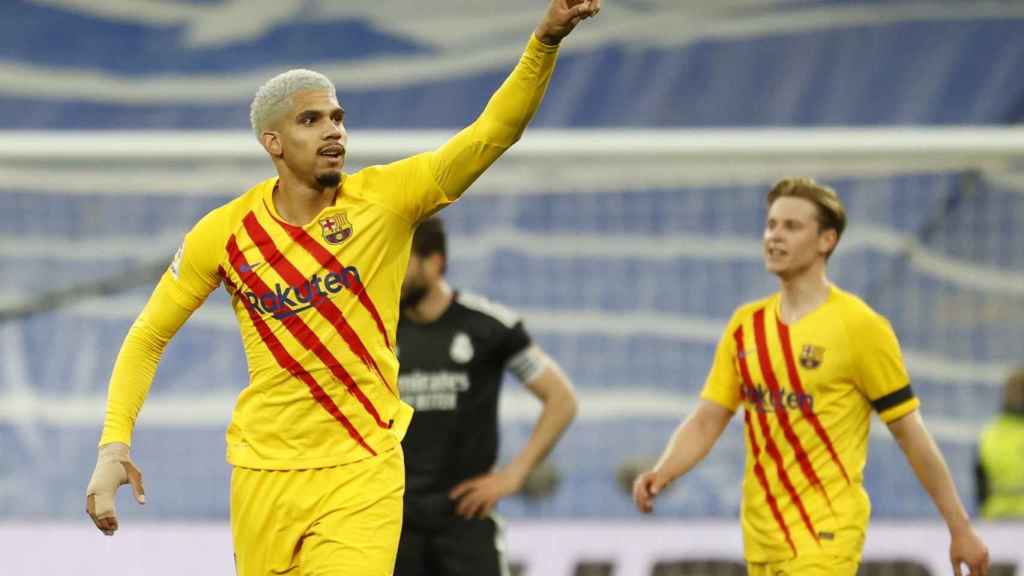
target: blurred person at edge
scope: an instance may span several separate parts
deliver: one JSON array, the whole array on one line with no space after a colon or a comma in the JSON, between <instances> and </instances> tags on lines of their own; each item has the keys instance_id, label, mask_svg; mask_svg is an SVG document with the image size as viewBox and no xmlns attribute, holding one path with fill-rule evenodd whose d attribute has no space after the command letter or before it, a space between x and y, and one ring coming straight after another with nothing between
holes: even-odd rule
<instances>
[{"instance_id":1,"label":"blurred person at edge","mask_svg":"<svg viewBox=\"0 0 1024 576\"><path fill-rule=\"evenodd\" d=\"M598 14L600 0L551 0L517 64L475 122L436 149L383 166L372 166L350 175L342 172L348 139L334 84L320 73L295 69L274 77L257 91L250 110L253 129L279 175L258 184L242 196L207 214L194 226L125 339L113 369L96 467L86 490L86 510L99 530L111 536L119 527L113 501L118 487L129 482L139 504L144 501L143 477L128 455L134 427L166 344L214 289L223 283L239 323L250 375L249 385L240 393L227 433L227 461L232 465L230 515L237 574L244 576L305 573L380 576L393 573L403 514L404 462L400 443L414 411L399 398L394 343L401 287L416 223L455 201L498 157L518 140L540 104L554 68L560 42L583 20Z\"/></svg>"},{"instance_id":2,"label":"blurred person at edge","mask_svg":"<svg viewBox=\"0 0 1024 576\"><path fill-rule=\"evenodd\" d=\"M1024 520L1024 367L1016 370L1005 383L1002 412L985 427L980 437L976 465L976 479L977 501L981 517L988 520Z\"/></svg>"},{"instance_id":3,"label":"blurred person at edge","mask_svg":"<svg viewBox=\"0 0 1024 576\"><path fill-rule=\"evenodd\" d=\"M974 576L987 573L989 551L972 528L942 455L922 422L897 339L888 321L860 299L831 283L826 276L827 263L846 226L846 212L834 190L805 177L780 180L767 194L767 215L763 238L763 254L767 270L778 277L781 291L736 309L718 345L697 409L679 425L654 468L636 477L633 494L637 509L648 514L665 486L689 471L710 451L739 406L743 405L746 455L741 512L745 556L750 576L811 575L852 576L857 572L870 515L870 502L863 485L871 410L875 409L898 443L919 480L944 518L951 536L950 559L958 576L965 562Z\"/></svg>"}]
</instances>

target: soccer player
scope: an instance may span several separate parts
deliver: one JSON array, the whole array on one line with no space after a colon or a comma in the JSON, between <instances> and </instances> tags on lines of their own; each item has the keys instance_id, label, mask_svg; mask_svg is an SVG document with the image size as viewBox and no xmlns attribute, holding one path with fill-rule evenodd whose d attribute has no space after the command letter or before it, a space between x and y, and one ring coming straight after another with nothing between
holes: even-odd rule
<instances>
[{"instance_id":1,"label":"soccer player","mask_svg":"<svg viewBox=\"0 0 1024 576\"><path fill-rule=\"evenodd\" d=\"M551 0L516 67L492 98L478 119L436 150L344 175L347 136L334 86L324 75L295 69L273 78L258 90L251 107L252 127L279 174L202 218L189 233L124 342L113 370L97 463L86 492L86 509L99 529L110 536L118 527L113 500L118 486L130 482L138 502L144 502L142 476L128 455L135 422L166 344L213 290L222 284L233 299L251 380L240 394L227 433L227 459L231 466L231 524L238 573L243 576L277 573L385 575L392 572L401 527L404 474L401 442L413 410L399 399L395 337L400 291L416 223L457 199L521 135L541 101L555 64L559 43L580 21L598 13L600 0Z\"/></svg>"},{"instance_id":2,"label":"soccer player","mask_svg":"<svg viewBox=\"0 0 1024 576\"><path fill-rule=\"evenodd\" d=\"M400 360L399 385L403 398L417 410L403 444L406 457L405 519L396 566L396 576L499 576L509 573L500 542L500 523L490 511L501 498L518 491L535 465L542 460L574 417L577 403L569 381L556 364L532 341L519 318L507 309L478 296L452 290L444 279L447 262L446 238L442 220L435 217L422 222L413 237L412 253L402 290L401 311L397 334ZM502 376L506 369L543 402L543 408L527 443L509 463L494 470L498 448L498 402Z\"/></svg>"},{"instance_id":3,"label":"soccer player","mask_svg":"<svg viewBox=\"0 0 1024 576\"><path fill-rule=\"evenodd\" d=\"M971 526L941 453L923 424L896 337L888 321L855 296L830 283L826 275L826 264L846 225L846 213L835 191L804 177L779 181L767 194L768 213L763 238L763 254L767 269L779 278L781 291L764 299L742 305L734 313L720 341L697 408L676 430L654 468L635 479L633 494L638 510L651 513L656 496L673 480L687 473L708 453L740 405L744 410L746 458L741 517L749 575L853 575L857 572L871 507L862 483L872 408L888 427L947 524L951 536L950 559L958 576L964 562L973 574L986 574L989 552Z\"/></svg>"}]
</instances>

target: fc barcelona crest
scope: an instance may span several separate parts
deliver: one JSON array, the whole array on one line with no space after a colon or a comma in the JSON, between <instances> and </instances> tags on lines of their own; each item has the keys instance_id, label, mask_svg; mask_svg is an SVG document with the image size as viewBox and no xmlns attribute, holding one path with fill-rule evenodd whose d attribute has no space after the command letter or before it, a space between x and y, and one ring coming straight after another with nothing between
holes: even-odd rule
<instances>
[{"instance_id":1,"label":"fc barcelona crest","mask_svg":"<svg viewBox=\"0 0 1024 576\"><path fill-rule=\"evenodd\" d=\"M342 243L350 237L353 231L353 227L347 220L346 213L343 212L338 214L332 215L318 221L321 226L323 238L327 243L336 245Z\"/></svg>"},{"instance_id":2,"label":"fc barcelona crest","mask_svg":"<svg viewBox=\"0 0 1024 576\"><path fill-rule=\"evenodd\" d=\"M807 369L816 369L822 364L825 351L824 347L809 345L804 345L799 359L800 365Z\"/></svg>"}]
</instances>

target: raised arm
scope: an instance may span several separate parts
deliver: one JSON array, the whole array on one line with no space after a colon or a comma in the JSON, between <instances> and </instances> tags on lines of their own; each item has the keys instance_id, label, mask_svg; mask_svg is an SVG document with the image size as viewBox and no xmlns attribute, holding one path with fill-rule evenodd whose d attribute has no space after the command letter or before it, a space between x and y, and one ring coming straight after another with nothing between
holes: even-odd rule
<instances>
[{"instance_id":1,"label":"raised arm","mask_svg":"<svg viewBox=\"0 0 1024 576\"><path fill-rule=\"evenodd\" d=\"M551 0L547 11L531 37L525 51L515 69L495 93L478 119L431 154L430 166L434 179L449 201L454 201L505 151L519 139L541 102L554 69L559 42L582 20L596 15L600 8L600 0Z\"/></svg>"},{"instance_id":2,"label":"raised arm","mask_svg":"<svg viewBox=\"0 0 1024 576\"><path fill-rule=\"evenodd\" d=\"M935 504L946 523L951 535L950 558L957 576L962 576L962 562L969 566L971 575L986 575L989 557L987 548L974 531L956 490L955 485L945 462L933 439L925 427L918 411L916 410L887 424L918 479Z\"/></svg>"}]
</instances>

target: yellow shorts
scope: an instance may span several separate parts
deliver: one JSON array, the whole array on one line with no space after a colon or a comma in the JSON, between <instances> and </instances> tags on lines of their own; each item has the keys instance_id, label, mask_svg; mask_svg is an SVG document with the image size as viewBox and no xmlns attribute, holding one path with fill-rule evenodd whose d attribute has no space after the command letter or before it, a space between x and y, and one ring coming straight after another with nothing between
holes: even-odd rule
<instances>
[{"instance_id":1,"label":"yellow shorts","mask_svg":"<svg viewBox=\"0 0 1024 576\"><path fill-rule=\"evenodd\" d=\"M780 562L768 563L748 563L747 568L748 576L855 576L858 569L859 561L853 559L827 555L817 555Z\"/></svg>"},{"instance_id":2,"label":"yellow shorts","mask_svg":"<svg viewBox=\"0 0 1024 576\"><path fill-rule=\"evenodd\" d=\"M339 576L343 575L388 576L392 574L402 525L404 481L404 461L401 446L380 455L350 464L320 469L276 471L233 468L231 482L231 523L237 576L266 576L270 574L292 574L296 576Z\"/></svg>"}]
</instances>

